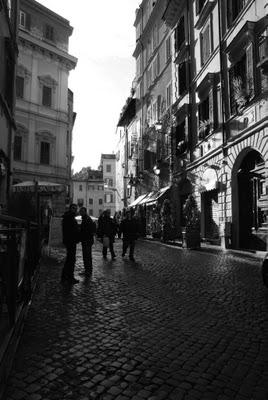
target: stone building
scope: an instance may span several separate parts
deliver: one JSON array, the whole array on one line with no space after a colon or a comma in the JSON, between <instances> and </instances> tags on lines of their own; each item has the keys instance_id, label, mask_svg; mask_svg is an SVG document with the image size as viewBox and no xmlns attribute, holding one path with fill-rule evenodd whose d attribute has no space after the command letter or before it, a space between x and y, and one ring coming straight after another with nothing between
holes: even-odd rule
<instances>
[{"instance_id":1,"label":"stone building","mask_svg":"<svg viewBox=\"0 0 268 400\"><path fill-rule=\"evenodd\" d=\"M0 2L0 82L0 213L2 208L6 208L9 195L10 187L11 175L13 167L12 160L12 140L16 128L14 116L14 93L15 71L18 51L17 46L17 25L18 5L18 1L9 2L5 0Z\"/></svg>"},{"instance_id":2,"label":"stone building","mask_svg":"<svg viewBox=\"0 0 268 400\"><path fill-rule=\"evenodd\" d=\"M89 215L98 218L104 209L104 185L102 172L98 170L88 170L87 177L73 177L72 182L72 202L78 205L78 207L85 206Z\"/></svg>"},{"instance_id":3,"label":"stone building","mask_svg":"<svg viewBox=\"0 0 268 400\"><path fill-rule=\"evenodd\" d=\"M173 205L177 235L180 236L184 225L183 206L188 195L194 193L201 213L201 236L204 241L234 248L260 250L267 250L268 178L268 96L268 15L268 3L250 0L236 1L227 0L217 1L200 0L182 1L178 0L158 1L143 0L136 14L135 23L137 38L134 56L137 62L136 75L136 118L140 121L141 141L139 149L138 168L144 172L144 178L140 185L140 193L147 193L169 185L168 193ZM144 201L149 205L154 196L147 196ZM157 178L151 171L159 172Z\"/></svg>"},{"instance_id":4,"label":"stone building","mask_svg":"<svg viewBox=\"0 0 268 400\"><path fill-rule=\"evenodd\" d=\"M110 209L112 217L116 210L116 196L121 197L116 186L116 154L101 154L100 166L99 168L102 173L104 185L104 209Z\"/></svg>"},{"instance_id":5,"label":"stone building","mask_svg":"<svg viewBox=\"0 0 268 400\"><path fill-rule=\"evenodd\" d=\"M19 53L16 83L16 116L17 130L14 140L13 148L14 164L13 183L37 181L53 183L55 189L58 184L58 191L48 190L41 197L41 202L48 204L53 210L54 215L61 215L65 208L65 204L69 201L72 157L71 149L73 124L76 116L73 112L73 94L68 89L68 82L69 72L76 67L77 59L68 53L69 38L72 33L72 28L67 20L58 15L34 0L21 0L19 16Z\"/></svg>"}]
</instances>

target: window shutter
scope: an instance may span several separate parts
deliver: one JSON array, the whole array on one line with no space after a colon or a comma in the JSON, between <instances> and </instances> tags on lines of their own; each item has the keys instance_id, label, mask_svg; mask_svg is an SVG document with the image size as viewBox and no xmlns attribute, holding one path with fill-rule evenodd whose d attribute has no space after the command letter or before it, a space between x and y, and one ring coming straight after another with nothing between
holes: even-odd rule
<instances>
[{"instance_id":1,"label":"window shutter","mask_svg":"<svg viewBox=\"0 0 268 400\"><path fill-rule=\"evenodd\" d=\"M254 44L250 43L246 50L246 68L247 84L247 88L250 100L254 95L254 81L253 62L253 45Z\"/></svg>"},{"instance_id":2,"label":"window shutter","mask_svg":"<svg viewBox=\"0 0 268 400\"><path fill-rule=\"evenodd\" d=\"M52 90L51 88L47 86L43 86L43 90L42 103L43 105L48 106L50 107L52 103Z\"/></svg>"},{"instance_id":3,"label":"window shutter","mask_svg":"<svg viewBox=\"0 0 268 400\"><path fill-rule=\"evenodd\" d=\"M27 13L26 14L26 29L29 30L31 29L31 15Z\"/></svg>"},{"instance_id":4,"label":"window shutter","mask_svg":"<svg viewBox=\"0 0 268 400\"><path fill-rule=\"evenodd\" d=\"M16 135L14 139L14 160L18 160L18 161L22 159L22 137L17 135Z\"/></svg>"},{"instance_id":5,"label":"window shutter","mask_svg":"<svg viewBox=\"0 0 268 400\"><path fill-rule=\"evenodd\" d=\"M110 197L110 202L113 203L113 194L111 194Z\"/></svg>"},{"instance_id":6,"label":"window shutter","mask_svg":"<svg viewBox=\"0 0 268 400\"><path fill-rule=\"evenodd\" d=\"M16 97L21 98L25 97L24 96L24 78L20 76L17 76L16 79Z\"/></svg>"},{"instance_id":7,"label":"window shutter","mask_svg":"<svg viewBox=\"0 0 268 400\"><path fill-rule=\"evenodd\" d=\"M213 88L211 88L209 92L209 114L210 126L212 130L214 127L214 111L213 96L214 98L213 93Z\"/></svg>"},{"instance_id":8,"label":"window shutter","mask_svg":"<svg viewBox=\"0 0 268 400\"><path fill-rule=\"evenodd\" d=\"M236 111L236 104L234 95L233 84L233 80L235 76L234 71L234 66L230 68L229 73L229 89L230 97L229 95L230 101L230 111L231 115L235 113Z\"/></svg>"}]
</instances>

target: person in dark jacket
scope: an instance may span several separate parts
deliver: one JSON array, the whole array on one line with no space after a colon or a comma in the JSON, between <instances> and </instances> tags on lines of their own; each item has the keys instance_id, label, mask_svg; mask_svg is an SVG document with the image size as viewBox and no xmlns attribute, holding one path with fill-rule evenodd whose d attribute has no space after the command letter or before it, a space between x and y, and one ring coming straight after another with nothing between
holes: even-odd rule
<instances>
[{"instance_id":1,"label":"person in dark jacket","mask_svg":"<svg viewBox=\"0 0 268 400\"><path fill-rule=\"evenodd\" d=\"M66 258L62 272L61 279L62 282L67 282L71 284L74 284L80 281L74 278L74 272L76 257L76 244L80 241L79 228L78 224L75 218L77 211L77 204L71 204L68 211L64 213L63 217L62 224L63 244L65 245L67 254L66 253Z\"/></svg>"},{"instance_id":2,"label":"person in dark jacket","mask_svg":"<svg viewBox=\"0 0 268 400\"><path fill-rule=\"evenodd\" d=\"M114 220L110 215L111 213L109 209L108 209L103 212L103 213L99 218L98 222L98 226L97 235L102 241L103 245L103 252L102 250L103 258L106 259L107 257L107 252L109 246L110 251L112 259L115 259L116 257L113 246L115 236L117 232L117 229L116 224ZM107 244L108 241L108 245Z\"/></svg>"},{"instance_id":3,"label":"person in dark jacket","mask_svg":"<svg viewBox=\"0 0 268 400\"><path fill-rule=\"evenodd\" d=\"M82 220L80 228L80 238L82 246L82 250L83 260L85 271L86 276L90 276L92 273L92 246L94 242L94 235L96 232L96 225L91 218L87 213L87 211L85 207L81 207L79 212L82 218Z\"/></svg>"},{"instance_id":4,"label":"person in dark jacket","mask_svg":"<svg viewBox=\"0 0 268 400\"><path fill-rule=\"evenodd\" d=\"M135 242L139 235L139 225L137 219L132 216L131 210L126 210L125 218L121 223L119 229L119 231L120 237L122 233L123 235L123 245L122 256L123 258L126 254L128 247L130 248L129 251L129 258L131 261L135 261L134 256Z\"/></svg>"}]
</instances>

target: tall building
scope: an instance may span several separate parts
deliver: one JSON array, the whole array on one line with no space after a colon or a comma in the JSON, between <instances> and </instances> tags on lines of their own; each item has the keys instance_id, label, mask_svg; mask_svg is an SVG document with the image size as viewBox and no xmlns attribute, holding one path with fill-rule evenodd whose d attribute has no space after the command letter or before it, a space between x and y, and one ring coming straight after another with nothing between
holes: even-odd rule
<instances>
[{"instance_id":1,"label":"tall building","mask_svg":"<svg viewBox=\"0 0 268 400\"><path fill-rule=\"evenodd\" d=\"M72 202L78 205L78 207L86 207L88 214L97 218L100 216L104 209L104 185L102 172L98 170L88 170L87 175L83 177L79 176L79 173L74 176L72 180Z\"/></svg>"},{"instance_id":2,"label":"tall building","mask_svg":"<svg viewBox=\"0 0 268 400\"><path fill-rule=\"evenodd\" d=\"M16 115L17 131L15 136L13 149L14 161L13 183L37 180L61 185L61 189L54 192L48 190L46 194L42 194L41 201L49 204L53 211L54 215L61 215L65 208L65 203L70 194L70 186L72 155L71 151L72 131L75 115L73 111L73 94L68 89L68 82L69 72L76 67L77 59L68 53L69 38L72 33L72 28L67 20L40 4L34 0L21 0L19 16L19 53L16 83Z\"/></svg>"},{"instance_id":3,"label":"tall building","mask_svg":"<svg viewBox=\"0 0 268 400\"><path fill-rule=\"evenodd\" d=\"M241 1L225 0L220 1L198 0L185 1L175 0L159 1L144 0L137 11L135 20L136 36L136 46L134 54L137 63L136 74L136 118L140 123L138 168L145 174L139 188L141 194L168 188L167 192L172 204L176 225L177 237L181 235L184 223L183 206L189 194L195 194L201 214L201 235L203 240L233 248L263 250L268 249L268 119L268 3L248 0ZM140 204L155 204L155 196L148 195L140 200Z\"/></svg>"},{"instance_id":4,"label":"tall building","mask_svg":"<svg viewBox=\"0 0 268 400\"><path fill-rule=\"evenodd\" d=\"M104 209L110 209L112 217L116 210L116 196L120 196L118 190L116 186L116 158L115 154L101 154L100 167L100 172L101 170L103 175L104 189Z\"/></svg>"},{"instance_id":5,"label":"tall building","mask_svg":"<svg viewBox=\"0 0 268 400\"><path fill-rule=\"evenodd\" d=\"M17 46L17 24L18 2L14 1L10 2L6 0L0 2L0 88L0 213L2 208L6 208L8 200L10 188L10 179L13 167L12 162L12 139L16 128L14 116L14 93L15 71L18 51Z\"/></svg>"}]
</instances>

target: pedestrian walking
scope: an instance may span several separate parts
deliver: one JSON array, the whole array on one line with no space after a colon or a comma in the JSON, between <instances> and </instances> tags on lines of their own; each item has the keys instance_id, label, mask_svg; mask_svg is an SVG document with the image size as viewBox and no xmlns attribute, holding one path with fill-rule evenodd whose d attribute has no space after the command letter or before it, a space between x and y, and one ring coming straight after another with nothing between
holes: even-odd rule
<instances>
[{"instance_id":1,"label":"pedestrian walking","mask_svg":"<svg viewBox=\"0 0 268 400\"><path fill-rule=\"evenodd\" d=\"M133 217L131 210L126 210L125 217L122 221L120 225L119 231L120 235L123 234L123 243L122 256L123 258L126 254L128 248L129 246L129 258L131 261L135 261L134 257L135 243L139 235L139 225L137 219Z\"/></svg>"},{"instance_id":2,"label":"pedestrian walking","mask_svg":"<svg viewBox=\"0 0 268 400\"><path fill-rule=\"evenodd\" d=\"M79 227L75 217L77 213L77 204L71 204L68 211L64 213L62 223L62 227L63 243L66 248L66 258L62 272L61 279L61 283L67 282L71 284L74 284L80 281L74 278L74 271L76 259L76 248L77 244L80 240L80 236Z\"/></svg>"},{"instance_id":3,"label":"pedestrian walking","mask_svg":"<svg viewBox=\"0 0 268 400\"><path fill-rule=\"evenodd\" d=\"M109 247L112 259L115 259L116 257L113 246L114 241L117 231L116 224L113 218L111 218L111 213L109 209L108 209L103 212L103 213L99 218L98 223L97 236L101 239L103 246L102 254L104 259L108 258L107 257L107 253Z\"/></svg>"},{"instance_id":4,"label":"pedestrian walking","mask_svg":"<svg viewBox=\"0 0 268 400\"><path fill-rule=\"evenodd\" d=\"M82 248L83 261L84 265L85 273L86 276L90 276L92 273L92 246L94 243L94 236L96 233L96 225L95 223L87 213L87 209L85 207L81 207L79 212L82 218L82 220L80 230L80 237Z\"/></svg>"}]
</instances>

